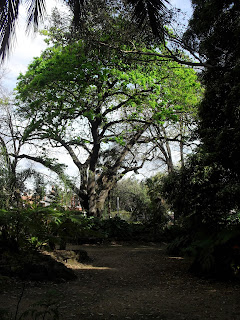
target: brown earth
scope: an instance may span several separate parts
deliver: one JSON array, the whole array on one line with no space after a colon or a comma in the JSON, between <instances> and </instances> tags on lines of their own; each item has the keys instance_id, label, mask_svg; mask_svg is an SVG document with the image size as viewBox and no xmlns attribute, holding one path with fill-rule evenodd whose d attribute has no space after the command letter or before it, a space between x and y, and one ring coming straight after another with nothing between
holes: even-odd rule
<instances>
[{"instance_id":1,"label":"brown earth","mask_svg":"<svg viewBox=\"0 0 240 320\"><path fill-rule=\"evenodd\" d=\"M222 320L240 320L240 285L229 282L216 282L197 278L188 273L189 261L178 257L170 257L165 254L164 247L156 244L144 245L137 244L126 245L112 244L96 246L98 245L81 246L94 261L89 264L81 264L68 261L68 266L73 268L78 277L75 281L59 283L46 283L26 282L24 292L22 288L24 284L20 281L11 281L8 286L1 290L0 299L0 308L5 308L11 310L14 316L21 292L23 295L18 312L19 316L22 311L28 309L31 304L41 299L54 290L54 294L58 301L58 309L62 320L80 319L79 320L123 319L146 320L150 319L173 320L203 320L207 319Z\"/></svg>"}]
</instances>

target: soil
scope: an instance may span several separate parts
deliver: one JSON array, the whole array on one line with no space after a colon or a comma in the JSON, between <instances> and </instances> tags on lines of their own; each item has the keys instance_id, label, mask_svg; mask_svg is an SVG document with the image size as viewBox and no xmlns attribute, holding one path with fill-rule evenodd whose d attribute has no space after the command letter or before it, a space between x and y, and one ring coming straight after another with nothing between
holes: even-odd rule
<instances>
[{"instance_id":1,"label":"soil","mask_svg":"<svg viewBox=\"0 0 240 320\"><path fill-rule=\"evenodd\" d=\"M200 279L192 275L188 272L190 260L179 257L171 257L165 254L164 246L156 244L133 244L129 245L112 243L108 245L84 245L80 249L86 250L92 261L86 264L69 261L65 264L74 270L78 278L73 281L57 283L47 282L26 282L11 280L5 288L0 288L0 308L9 309L14 316L21 294L23 295L19 305L18 315L29 308L34 302L38 302L44 297L51 293L58 302L58 310L63 320L72 320L77 319L82 320L121 319L146 320L150 319L173 320L203 320L207 319L222 320L240 320L240 283L218 282L212 280Z\"/></svg>"}]
</instances>

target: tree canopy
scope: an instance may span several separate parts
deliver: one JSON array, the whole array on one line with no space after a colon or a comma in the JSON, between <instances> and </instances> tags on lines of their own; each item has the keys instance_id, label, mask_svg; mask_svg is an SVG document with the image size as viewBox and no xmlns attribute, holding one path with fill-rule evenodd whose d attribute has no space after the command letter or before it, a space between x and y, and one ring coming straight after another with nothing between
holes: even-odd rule
<instances>
[{"instance_id":1,"label":"tree canopy","mask_svg":"<svg viewBox=\"0 0 240 320\"><path fill-rule=\"evenodd\" d=\"M238 1L204 1L200 4L193 0L194 10L194 14L185 37L194 48L214 67L206 69L203 73L202 78L205 89L205 94L199 110L200 120L199 134L204 146L205 153L208 154L210 163L216 161L226 168L233 170L239 174L240 163L239 160L239 138L240 134L239 130L240 126L239 109L239 57L239 20L240 6Z\"/></svg>"},{"instance_id":2,"label":"tree canopy","mask_svg":"<svg viewBox=\"0 0 240 320\"><path fill-rule=\"evenodd\" d=\"M153 62L149 55L140 60L99 45L89 45L88 39L83 38L66 44L58 43L44 51L41 57L35 59L28 69L25 75L20 75L17 88L20 104L19 111L22 116L32 120L25 139L32 139L37 138L50 140L55 147L64 147L81 173L81 185L78 193L91 208L90 202L94 203L93 208L99 201L99 210L120 173L122 175L142 165L144 159L139 159L140 164L136 165L138 158L130 151L152 124L178 120L179 115L190 106L196 104L199 98L199 87L196 74L191 68L179 66L176 62L165 60ZM115 17L115 23L123 24L122 17ZM160 50L154 47L150 50ZM112 28L109 33L114 34ZM100 35L106 38L107 34Z\"/></svg>"},{"instance_id":3,"label":"tree canopy","mask_svg":"<svg viewBox=\"0 0 240 320\"><path fill-rule=\"evenodd\" d=\"M27 6L27 27L29 28L33 25L37 28L39 21L44 19L46 14L46 5L45 0L15 1L3 0L0 4L0 59L3 60L9 50L12 38L14 35L19 13L20 6L23 5ZM153 32L157 37L162 38L164 37L164 31L163 26L164 14L166 11L166 5L169 0L143 0L139 1L133 0L128 0L124 3L128 5L128 11L132 13L133 20L135 20L140 28L146 24L150 24ZM85 6L92 1L86 0L79 0L77 1L70 0L66 1L62 1L71 9L73 16L73 24L75 28L79 28L88 12L85 11ZM108 6L112 6L116 1L108 1Z\"/></svg>"}]
</instances>

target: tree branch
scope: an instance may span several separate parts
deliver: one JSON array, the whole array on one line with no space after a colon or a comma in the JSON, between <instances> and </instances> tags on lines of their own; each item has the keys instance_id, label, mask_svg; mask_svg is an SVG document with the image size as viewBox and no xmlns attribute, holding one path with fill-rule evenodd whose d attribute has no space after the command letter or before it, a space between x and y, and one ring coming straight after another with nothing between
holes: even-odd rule
<instances>
[{"instance_id":1,"label":"tree branch","mask_svg":"<svg viewBox=\"0 0 240 320\"><path fill-rule=\"evenodd\" d=\"M166 47L168 50L170 54L162 54L155 52L146 52L139 50L125 50L121 49L118 47L104 43L105 42L98 42L100 45L109 47L110 48L117 50L122 53L129 54L134 54L142 56L153 56L159 58L165 58L176 62L180 64L195 67L202 67L213 68L213 66L207 63L201 62L193 62L179 59L177 56L172 53L170 49Z\"/></svg>"}]
</instances>

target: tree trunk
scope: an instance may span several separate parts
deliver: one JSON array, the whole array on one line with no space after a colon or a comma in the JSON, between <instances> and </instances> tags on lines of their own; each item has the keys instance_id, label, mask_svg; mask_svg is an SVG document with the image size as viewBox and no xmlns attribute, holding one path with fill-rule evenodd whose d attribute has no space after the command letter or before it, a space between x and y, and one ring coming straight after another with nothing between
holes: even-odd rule
<instances>
[{"instance_id":1,"label":"tree trunk","mask_svg":"<svg viewBox=\"0 0 240 320\"><path fill-rule=\"evenodd\" d=\"M112 176L109 180L105 178L104 180L103 187L98 196L97 197L96 203L97 209L97 215L101 217L104 209L104 205L107 198L109 197L109 204L110 202L110 192L116 183L117 181L116 176ZM109 218L110 216L110 208L109 210Z\"/></svg>"},{"instance_id":2,"label":"tree trunk","mask_svg":"<svg viewBox=\"0 0 240 320\"><path fill-rule=\"evenodd\" d=\"M89 170L88 183L88 207L89 205L88 212L89 216L97 216L96 198L96 189L95 174L96 173L91 170Z\"/></svg>"},{"instance_id":3,"label":"tree trunk","mask_svg":"<svg viewBox=\"0 0 240 320\"><path fill-rule=\"evenodd\" d=\"M107 193L106 195L101 193L98 197L97 202L96 200L96 205L97 215L98 217L102 217L102 215L104 208L105 201L108 195Z\"/></svg>"},{"instance_id":4,"label":"tree trunk","mask_svg":"<svg viewBox=\"0 0 240 320\"><path fill-rule=\"evenodd\" d=\"M184 130L184 126L183 119L181 116L180 121L180 155L181 167L184 167L184 144L183 140Z\"/></svg>"},{"instance_id":5,"label":"tree trunk","mask_svg":"<svg viewBox=\"0 0 240 320\"><path fill-rule=\"evenodd\" d=\"M113 188L117 181L117 172L121 165L124 159L134 145L149 126L149 124L145 124L144 126L135 133L119 155L112 167L108 169L108 171L98 177L98 181L102 180L101 181L102 188L98 196L97 195L96 206L96 210L97 216L102 216L105 201L111 189Z\"/></svg>"},{"instance_id":6,"label":"tree trunk","mask_svg":"<svg viewBox=\"0 0 240 320\"><path fill-rule=\"evenodd\" d=\"M96 178L96 168L99 156L100 145L99 134L98 129L99 131L99 126L101 122L100 119L96 119L98 120L90 121L91 125L91 130L93 141L93 147L89 161L88 182L87 188L89 200L89 215L92 216L98 216L98 213L96 203L96 183L97 185Z\"/></svg>"},{"instance_id":7,"label":"tree trunk","mask_svg":"<svg viewBox=\"0 0 240 320\"><path fill-rule=\"evenodd\" d=\"M109 191L108 196L108 218L112 217L111 216L111 191Z\"/></svg>"},{"instance_id":8,"label":"tree trunk","mask_svg":"<svg viewBox=\"0 0 240 320\"><path fill-rule=\"evenodd\" d=\"M174 168L173 163L171 150L168 139L167 140L167 136L166 131L164 127L162 127L162 129L164 133L165 138L166 152L166 157L165 155L167 167L168 171L168 173L171 173L172 172Z\"/></svg>"},{"instance_id":9,"label":"tree trunk","mask_svg":"<svg viewBox=\"0 0 240 320\"><path fill-rule=\"evenodd\" d=\"M167 158L166 159L168 173L171 173L173 170L173 164L171 156Z\"/></svg>"}]
</instances>

